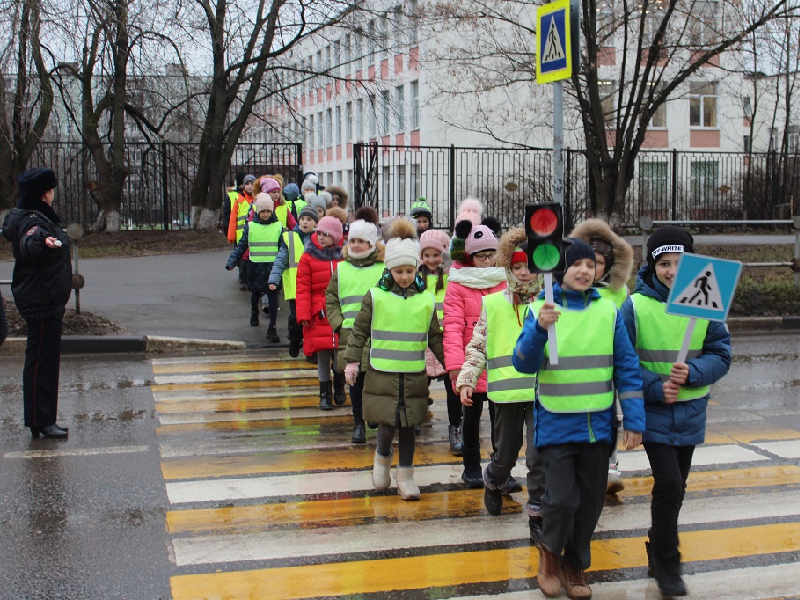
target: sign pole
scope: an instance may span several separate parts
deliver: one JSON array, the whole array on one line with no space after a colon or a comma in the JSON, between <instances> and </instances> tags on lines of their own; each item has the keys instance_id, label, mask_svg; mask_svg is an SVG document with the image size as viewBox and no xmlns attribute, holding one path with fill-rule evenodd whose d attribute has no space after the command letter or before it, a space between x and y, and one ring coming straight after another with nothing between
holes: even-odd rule
<instances>
[{"instance_id":1,"label":"sign pole","mask_svg":"<svg viewBox=\"0 0 800 600\"><path fill-rule=\"evenodd\" d=\"M553 365L558 365L558 354L555 324L550 324L547 328L549 349L549 362ZM552 272L544 272L545 294L545 302L549 304L554 304L553 289L553 277Z\"/></svg>"},{"instance_id":2,"label":"sign pole","mask_svg":"<svg viewBox=\"0 0 800 600\"><path fill-rule=\"evenodd\" d=\"M563 139L563 80L553 81L553 159L552 163L553 175L553 201L557 202L563 206L564 196L563 182L564 178Z\"/></svg>"},{"instance_id":3,"label":"sign pole","mask_svg":"<svg viewBox=\"0 0 800 600\"><path fill-rule=\"evenodd\" d=\"M684 363L688 354L690 344L693 333L697 320L696 318L690 318L685 332L683 341L682 346L678 354L676 362Z\"/></svg>"}]
</instances>

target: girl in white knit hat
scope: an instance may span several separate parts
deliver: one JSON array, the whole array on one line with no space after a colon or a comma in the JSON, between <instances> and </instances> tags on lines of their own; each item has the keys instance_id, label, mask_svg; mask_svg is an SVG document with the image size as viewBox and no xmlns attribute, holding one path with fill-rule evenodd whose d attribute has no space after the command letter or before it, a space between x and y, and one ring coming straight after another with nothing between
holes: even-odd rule
<instances>
[{"instance_id":1,"label":"girl in white knit hat","mask_svg":"<svg viewBox=\"0 0 800 600\"><path fill-rule=\"evenodd\" d=\"M363 415L366 420L378 423L377 445L372 476L374 486L381 491L391 485L392 440L397 431L399 439L399 454L396 479L400 496L405 500L419 500L420 491L413 478L413 459L415 447L415 425L420 425L427 417L428 382L426 370L425 349L429 347L443 363L442 333L436 314L434 296L426 290L417 272L420 254L414 224L405 219L398 219L391 225L391 235L385 250L385 265L388 270L378 285L365 296L349 337L344 356L346 364L345 375L350 386L356 382L364 349L369 339L371 344L363 391Z\"/></svg>"}]
</instances>

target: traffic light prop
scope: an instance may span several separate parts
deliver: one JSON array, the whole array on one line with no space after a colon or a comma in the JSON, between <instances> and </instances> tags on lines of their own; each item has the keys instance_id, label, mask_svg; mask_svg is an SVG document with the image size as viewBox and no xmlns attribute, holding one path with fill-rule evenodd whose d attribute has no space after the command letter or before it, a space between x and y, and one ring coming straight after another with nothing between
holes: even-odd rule
<instances>
[{"instance_id":1,"label":"traffic light prop","mask_svg":"<svg viewBox=\"0 0 800 600\"><path fill-rule=\"evenodd\" d=\"M553 273L563 273L565 264L564 254L562 250L563 225L562 208L559 203L545 203L525 206L525 226L528 244L529 271L544 274L545 303L553 304ZM549 362L554 365L558 365L558 355L555 324L548 326L548 348Z\"/></svg>"},{"instance_id":2,"label":"traffic light prop","mask_svg":"<svg viewBox=\"0 0 800 600\"><path fill-rule=\"evenodd\" d=\"M562 248L563 227L562 208L559 203L546 203L525 206L525 228L528 241L529 268L531 272L544 273L559 273L564 271L564 258Z\"/></svg>"}]
</instances>

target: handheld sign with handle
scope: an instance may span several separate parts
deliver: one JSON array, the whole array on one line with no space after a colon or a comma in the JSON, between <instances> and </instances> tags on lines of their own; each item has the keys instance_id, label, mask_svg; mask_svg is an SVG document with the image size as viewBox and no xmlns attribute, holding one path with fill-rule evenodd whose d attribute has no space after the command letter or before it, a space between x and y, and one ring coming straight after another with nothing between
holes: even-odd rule
<instances>
[{"instance_id":1,"label":"handheld sign with handle","mask_svg":"<svg viewBox=\"0 0 800 600\"><path fill-rule=\"evenodd\" d=\"M562 208L558 202L533 205L525 205L525 227L528 240L528 257L530 272L544 273L545 293L545 302L553 305L553 273L563 271L564 263L562 248L563 227ZM555 324L551 324L548 328L549 360L551 364L558 365L558 357Z\"/></svg>"},{"instance_id":2,"label":"handheld sign with handle","mask_svg":"<svg viewBox=\"0 0 800 600\"><path fill-rule=\"evenodd\" d=\"M741 262L721 259L695 254L683 254L679 260L678 267L667 301L665 313L688 317L689 321L679 353L677 362L685 362L694 328L698 318L723 322L727 320L728 313L743 266Z\"/></svg>"}]
</instances>

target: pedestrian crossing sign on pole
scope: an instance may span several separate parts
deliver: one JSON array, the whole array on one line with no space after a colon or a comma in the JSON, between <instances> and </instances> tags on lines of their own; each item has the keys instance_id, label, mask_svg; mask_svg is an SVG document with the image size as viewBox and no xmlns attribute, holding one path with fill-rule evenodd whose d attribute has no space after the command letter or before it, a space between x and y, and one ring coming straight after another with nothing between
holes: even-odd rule
<instances>
[{"instance_id":1,"label":"pedestrian crossing sign on pole","mask_svg":"<svg viewBox=\"0 0 800 600\"><path fill-rule=\"evenodd\" d=\"M559 0L539 7L537 14L537 35L536 82L542 84L570 78L572 74L572 58L570 8L570 0Z\"/></svg>"},{"instance_id":2,"label":"pedestrian crossing sign on pole","mask_svg":"<svg viewBox=\"0 0 800 600\"><path fill-rule=\"evenodd\" d=\"M726 260L694 254L683 254L680 259L676 275L667 301L666 312L670 314L716 321L725 321L727 316L742 269L742 262Z\"/></svg>"}]
</instances>

